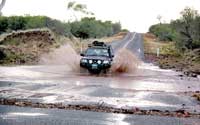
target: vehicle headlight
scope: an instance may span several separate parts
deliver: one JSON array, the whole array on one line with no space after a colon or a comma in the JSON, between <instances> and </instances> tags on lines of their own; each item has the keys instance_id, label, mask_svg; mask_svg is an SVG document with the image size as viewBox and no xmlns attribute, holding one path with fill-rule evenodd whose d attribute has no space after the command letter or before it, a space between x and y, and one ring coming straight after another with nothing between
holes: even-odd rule
<instances>
[{"instance_id":1,"label":"vehicle headlight","mask_svg":"<svg viewBox=\"0 0 200 125\"><path fill-rule=\"evenodd\" d=\"M104 64L108 64L110 62L108 60L104 60L103 63Z\"/></svg>"},{"instance_id":2,"label":"vehicle headlight","mask_svg":"<svg viewBox=\"0 0 200 125\"><path fill-rule=\"evenodd\" d=\"M81 62L86 63L87 63L87 59L81 59Z\"/></svg>"},{"instance_id":3,"label":"vehicle headlight","mask_svg":"<svg viewBox=\"0 0 200 125\"><path fill-rule=\"evenodd\" d=\"M101 64L101 60L98 60L97 63L100 64Z\"/></svg>"},{"instance_id":4,"label":"vehicle headlight","mask_svg":"<svg viewBox=\"0 0 200 125\"><path fill-rule=\"evenodd\" d=\"M89 60L89 62L91 65L93 61L91 60Z\"/></svg>"}]
</instances>

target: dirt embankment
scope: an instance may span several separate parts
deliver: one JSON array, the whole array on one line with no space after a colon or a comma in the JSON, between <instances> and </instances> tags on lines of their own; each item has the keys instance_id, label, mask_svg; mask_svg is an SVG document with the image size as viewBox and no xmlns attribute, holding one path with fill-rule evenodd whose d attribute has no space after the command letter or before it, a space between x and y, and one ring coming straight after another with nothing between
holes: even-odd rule
<instances>
[{"instance_id":1,"label":"dirt embankment","mask_svg":"<svg viewBox=\"0 0 200 125\"><path fill-rule=\"evenodd\" d=\"M54 34L51 30L47 29L32 29L34 30L29 30L13 32L14 33L5 34L0 36L0 65L9 65L38 64L45 63L44 62L48 64L53 64L58 63L59 65L62 59L62 63L68 64L68 63L72 61L63 60L64 59L69 59L67 60L73 59L74 55L79 55L80 51L86 49L88 44L95 40L103 41L105 42L109 42L116 41L123 38L126 34L125 32L121 32L110 37L107 37L99 39L89 39L81 40L77 38L73 37L72 39ZM67 56L70 55L72 56Z\"/></svg>"},{"instance_id":2,"label":"dirt embankment","mask_svg":"<svg viewBox=\"0 0 200 125\"><path fill-rule=\"evenodd\" d=\"M80 65L79 67L80 60L81 58L79 54L80 50L80 41L79 43L76 39L73 43L69 41L70 42L68 42L48 53L42 54L40 59L39 64L46 65L65 65L69 67L67 68L70 68L72 72L80 72ZM114 74L127 73L134 73L137 69L138 65L141 63L137 57L127 49L120 49L115 55L112 66L110 69L110 73ZM122 35L121 35L118 34L108 38L110 41L111 37L113 41L116 41L123 38ZM86 45L88 44L90 40L86 41L85 39L83 44L86 47L82 49L84 50L88 47ZM104 40L108 42L109 42L108 40ZM103 40L99 40L97 41L101 41ZM129 60L126 59L128 58Z\"/></svg>"},{"instance_id":3,"label":"dirt embankment","mask_svg":"<svg viewBox=\"0 0 200 125\"><path fill-rule=\"evenodd\" d=\"M184 72L184 73L186 76L197 77L197 75L200 75L200 49L198 49L188 52L182 53L177 50L173 42L166 42L158 41L156 37L154 35L150 34L146 33L148 34L144 34L144 43L145 53L145 57L147 61L152 62L160 66L160 68L167 69L174 69L178 71ZM157 48L159 48L159 52L160 50L159 56L157 56Z\"/></svg>"},{"instance_id":4,"label":"dirt embankment","mask_svg":"<svg viewBox=\"0 0 200 125\"><path fill-rule=\"evenodd\" d=\"M0 64L12 65L13 64L36 64L39 60L39 58L42 53L46 53L50 51L51 48L55 48L58 45L56 41L55 40L54 36L50 30L46 29L34 29L36 30L31 30L21 31L15 32L1 36L0 45Z\"/></svg>"}]
</instances>

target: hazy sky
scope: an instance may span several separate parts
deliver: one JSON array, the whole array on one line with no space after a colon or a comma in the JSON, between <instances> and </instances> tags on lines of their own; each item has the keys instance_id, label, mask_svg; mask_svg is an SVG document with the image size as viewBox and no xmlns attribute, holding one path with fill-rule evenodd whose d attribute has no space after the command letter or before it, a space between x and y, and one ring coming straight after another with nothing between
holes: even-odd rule
<instances>
[{"instance_id":1,"label":"hazy sky","mask_svg":"<svg viewBox=\"0 0 200 125\"><path fill-rule=\"evenodd\" d=\"M123 27L128 29L132 31L141 32L147 32L150 25L158 23L157 16L160 15L163 17L162 20L168 22L172 19L177 19L180 15L180 11L184 9L187 6L192 7L200 12L200 0L7 0L4 8L3 9L3 14L7 16L14 15L22 15L26 14L35 15L44 15L64 21L68 21L70 13L67 10L67 3L70 1L76 1L79 3L86 4L89 10L95 13L97 19L107 20L111 20L115 22L120 21Z\"/></svg>"}]
</instances>

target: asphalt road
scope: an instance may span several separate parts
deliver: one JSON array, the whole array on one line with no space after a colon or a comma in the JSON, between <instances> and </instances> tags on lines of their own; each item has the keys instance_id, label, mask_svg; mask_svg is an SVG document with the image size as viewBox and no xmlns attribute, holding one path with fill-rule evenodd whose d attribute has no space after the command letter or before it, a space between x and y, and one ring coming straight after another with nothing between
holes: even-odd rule
<instances>
[{"instance_id":1,"label":"asphalt road","mask_svg":"<svg viewBox=\"0 0 200 125\"><path fill-rule=\"evenodd\" d=\"M191 113L200 113L200 109L199 102L186 93L188 93L200 90L200 82L199 78L178 77L182 73L178 73L170 70L163 70L151 64L146 63L142 63L134 74L130 74L124 73L116 75L97 76L85 75L74 72L70 72L70 67L63 65L48 65L30 66L0 67L0 98L9 98L25 99L32 102L49 103L62 103L63 105L74 104L83 104L88 105L101 103L106 106L128 109L136 108L147 110L151 109L165 111L165 110L172 111L183 109ZM104 113L100 113L69 110L61 110L53 109L49 110L45 109L23 108L4 106L0 106L0 123L7 124L35 124L39 123L42 124L58 122L59 125L67 123L74 124L116 124L114 123L125 124L154 125L158 124L169 125L189 124L198 125L198 119L181 118L181 119L169 117L151 116L144 115L144 116ZM111 42L115 52L122 48L128 49L142 60L144 59L142 35L137 33L128 33L123 40ZM62 124L58 121L64 121ZM38 118L38 121L33 119Z\"/></svg>"},{"instance_id":2,"label":"asphalt road","mask_svg":"<svg viewBox=\"0 0 200 125\"><path fill-rule=\"evenodd\" d=\"M0 121L0 125L199 125L200 121L200 119L196 119L188 118L187 119L181 118L163 117L157 116L151 116L131 115L117 114L107 113L91 112L83 111L67 110L49 109L29 108L25 108L13 106L1 106L0 104L0 112L1 110L0 116L1 120Z\"/></svg>"},{"instance_id":3,"label":"asphalt road","mask_svg":"<svg viewBox=\"0 0 200 125\"><path fill-rule=\"evenodd\" d=\"M115 52L117 52L119 49L124 48L128 49L129 50L135 54L139 59L144 60L144 54L143 39L141 34L137 33L133 32L135 33L128 33L122 40L118 41L113 41L111 44Z\"/></svg>"}]
</instances>

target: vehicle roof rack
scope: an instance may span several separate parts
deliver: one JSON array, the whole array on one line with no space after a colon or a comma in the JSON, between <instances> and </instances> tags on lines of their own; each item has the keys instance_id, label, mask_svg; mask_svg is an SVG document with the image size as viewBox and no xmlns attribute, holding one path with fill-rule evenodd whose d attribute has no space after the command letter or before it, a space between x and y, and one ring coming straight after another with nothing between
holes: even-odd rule
<instances>
[{"instance_id":1,"label":"vehicle roof rack","mask_svg":"<svg viewBox=\"0 0 200 125\"><path fill-rule=\"evenodd\" d=\"M88 47L108 47L108 45L107 45L103 42L95 41L93 42L91 43L93 44L88 44Z\"/></svg>"}]
</instances>

